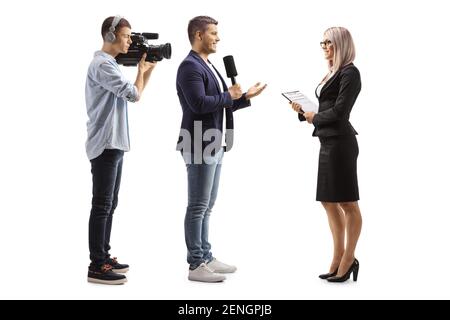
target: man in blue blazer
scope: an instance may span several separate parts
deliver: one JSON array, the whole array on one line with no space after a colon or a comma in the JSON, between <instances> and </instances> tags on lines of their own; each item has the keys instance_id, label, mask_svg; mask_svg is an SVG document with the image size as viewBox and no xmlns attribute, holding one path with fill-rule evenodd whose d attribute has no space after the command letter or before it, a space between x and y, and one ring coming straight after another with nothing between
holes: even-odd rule
<instances>
[{"instance_id":1,"label":"man in blue blazer","mask_svg":"<svg viewBox=\"0 0 450 320\"><path fill-rule=\"evenodd\" d=\"M188 34L192 49L178 68L176 87L183 113L180 134L177 147L181 152L187 167L188 181L188 203L185 220L185 237L188 253L187 260L190 266L188 279L193 281L210 282L219 282L225 280L224 273L232 273L236 271L236 267L223 263L213 257L208 239L209 223L210 214L216 200L220 178L221 164L224 152L231 149L233 141L233 111L250 106L250 99L258 95L265 89L266 85L262 86L258 83L249 89L246 93L242 93L240 85L236 84L228 88L224 80L218 71L208 59L209 55L216 52L216 47L219 40L217 26L218 22L211 17L203 16L197 16L190 21L188 27ZM226 134L223 134L223 123L225 119Z\"/></svg>"}]
</instances>

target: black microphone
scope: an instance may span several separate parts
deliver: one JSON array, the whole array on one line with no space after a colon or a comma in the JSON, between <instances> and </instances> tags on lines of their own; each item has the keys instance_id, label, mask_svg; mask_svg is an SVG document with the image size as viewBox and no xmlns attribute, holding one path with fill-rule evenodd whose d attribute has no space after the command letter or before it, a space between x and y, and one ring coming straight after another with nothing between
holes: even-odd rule
<instances>
[{"instance_id":1,"label":"black microphone","mask_svg":"<svg viewBox=\"0 0 450 320\"><path fill-rule=\"evenodd\" d=\"M229 55L230 56L226 56L223 58L226 71L228 79L229 78L231 78L232 84L233 85L237 84L236 83L235 77L238 75L235 65L233 56Z\"/></svg>"}]
</instances>

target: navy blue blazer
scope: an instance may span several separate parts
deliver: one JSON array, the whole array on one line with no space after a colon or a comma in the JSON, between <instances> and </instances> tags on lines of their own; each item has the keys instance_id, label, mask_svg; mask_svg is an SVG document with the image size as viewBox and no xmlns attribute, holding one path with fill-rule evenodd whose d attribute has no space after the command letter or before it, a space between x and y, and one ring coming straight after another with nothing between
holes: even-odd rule
<instances>
[{"instance_id":1,"label":"navy blue blazer","mask_svg":"<svg viewBox=\"0 0 450 320\"><path fill-rule=\"evenodd\" d=\"M177 150L181 150L186 149L186 139L183 135L189 132L191 139L190 147L191 152L203 150L211 144L220 149L222 142L223 123L224 111L226 119L226 146L225 151L229 151L232 147L234 126L233 121L233 112L237 110L251 105L250 100L245 99L245 93L240 99L232 100L230 93L227 91L228 87L220 73L214 68L219 76L225 92L222 92L216 77L211 69L199 55L195 51L191 50L187 57L183 60L178 69L176 84L177 92L183 113L180 133L177 145ZM211 141L204 141L201 138L202 144L194 148L194 143L199 142L198 137L194 140L194 122L200 121L202 128L201 132L202 138L207 129L217 129L220 133L220 137L211 138Z\"/></svg>"},{"instance_id":2,"label":"navy blue blazer","mask_svg":"<svg viewBox=\"0 0 450 320\"><path fill-rule=\"evenodd\" d=\"M349 120L351 111L361 89L361 83L360 74L357 68L351 63L338 70L328 81L321 90L319 98L319 109L313 120L313 124L315 128L313 132L313 136L324 137L342 135L357 135L356 131L351 124ZM299 120L304 122L305 118L299 114Z\"/></svg>"}]
</instances>

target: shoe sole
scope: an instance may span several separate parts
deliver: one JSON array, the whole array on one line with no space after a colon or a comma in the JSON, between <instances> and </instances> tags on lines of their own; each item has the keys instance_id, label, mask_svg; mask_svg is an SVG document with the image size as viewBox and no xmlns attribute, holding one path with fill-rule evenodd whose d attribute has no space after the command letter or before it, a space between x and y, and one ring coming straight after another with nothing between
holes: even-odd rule
<instances>
[{"instance_id":1,"label":"shoe sole","mask_svg":"<svg viewBox=\"0 0 450 320\"><path fill-rule=\"evenodd\" d=\"M122 279L109 281L107 280L102 280L88 277L88 282L91 283L99 284L112 285L119 285L123 284L127 282L127 280L126 278Z\"/></svg>"},{"instance_id":2,"label":"shoe sole","mask_svg":"<svg viewBox=\"0 0 450 320\"><path fill-rule=\"evenodd\" d=\"M229 274L234 273L238 270L236 269L232 271L217 270L213 270L214 273L223 274Z\"/></svg>"},{"instance_id":3,"label":"shoe sole","mask_svg":"<svg viewBox=\"0 0 450 320\"><path fill-rule=\"evenodd\" d=\"M123 274L128 272L129 270L129 268L119 269L114 269L113 267L112 271L115 273L118 273Z\"/></svg>"},{"instance_id":4,"label":"shoe sole","mask_svg":"<svg viewBox=\"0 0 450 320\"><path fill-rule=\"evenodd\" d=\"M192 281L208 283L214 283L223 282L227 279L224 277L223 279L211 280L213 279L209 280L205 279L195 278L188 277L188 280Z\"/></svg>"}]
</instances>

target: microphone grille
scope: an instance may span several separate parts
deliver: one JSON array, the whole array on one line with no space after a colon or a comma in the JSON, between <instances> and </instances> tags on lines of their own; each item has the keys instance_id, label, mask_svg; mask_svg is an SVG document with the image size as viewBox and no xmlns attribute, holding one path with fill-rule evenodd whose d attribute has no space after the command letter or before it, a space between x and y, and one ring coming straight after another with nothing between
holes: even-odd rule
<instances>
[{"instance_id":1,"label":"microphone grille","mask_svg":"<svg viewBox=\"0 0 450 320\"><path fill-rule=\"evenodd\" d=\"M234 61L234 60L233 56L229 55L230 56L226 56L223 58L226 71L227 75L228 78L235 77L238 75Z\"/></svg>"}]
</instances>

